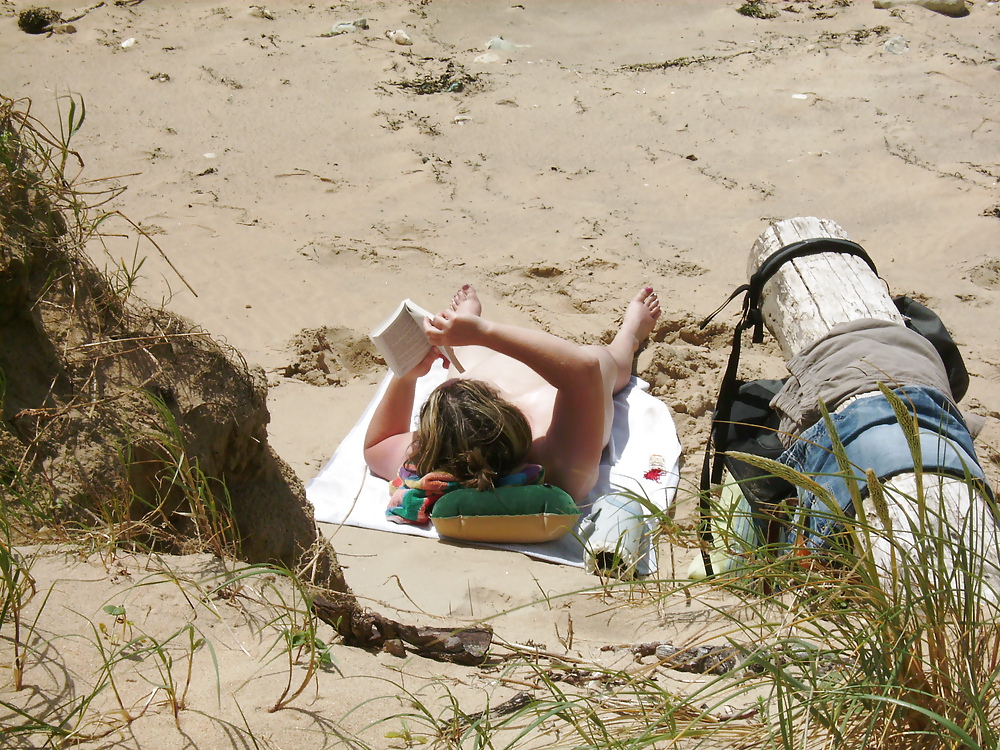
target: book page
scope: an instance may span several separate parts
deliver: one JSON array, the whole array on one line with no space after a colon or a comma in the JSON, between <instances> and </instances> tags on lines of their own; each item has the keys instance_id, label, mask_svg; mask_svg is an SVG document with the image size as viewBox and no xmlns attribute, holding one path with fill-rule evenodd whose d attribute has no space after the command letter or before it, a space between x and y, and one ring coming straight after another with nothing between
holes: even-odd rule
<instances>
[{"instance_id":1,"label":"book page","mask_svg":"<svg viewBox=\"0 0 1000 750\"><path fill-rule=\"evenodd\" d=\"M403 306L409 314L420 330L422 336L426 336L423 332L423 322L424 318L433 317L432 314L422 308L411 300L407 299L403 301Z\"/></svg>"},{"instance_id":2,"label":"book page","mask_svg":"<svg viewBox=\"0 0 1000 750\"><path fill-rule=\"evenodd\" d=\"M379 332L371 337L396 376L400 378L421 362L431 347L420 325L407 309L380 328Z\"/></svg>"}]
</instances>

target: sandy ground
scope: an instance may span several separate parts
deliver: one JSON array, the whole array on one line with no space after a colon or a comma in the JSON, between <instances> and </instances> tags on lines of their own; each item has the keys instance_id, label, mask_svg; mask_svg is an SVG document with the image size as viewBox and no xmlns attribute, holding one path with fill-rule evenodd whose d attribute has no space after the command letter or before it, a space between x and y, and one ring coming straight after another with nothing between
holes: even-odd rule
<instances>
[{"instance_id":1,"label":"sandy ground","mask_svg":"<svg viewBox=\"0 0 1000 750\"><path fill-rule=\"evenodd\" d=\"M442 308L460 283L476 284L491 316L587 342L611 332L633 290L652 283L665 307L660 327L639 359L639 371L673 409L688 458L684 486L691 486L728 345L735 306L705 333L695 325L746 279L746 253L769 221L802 215L833 219L868 250L892 292L916 294L941 314L961 346L973 380L964 407L988 418L979 447L993 474L1000 454L1000 349L996 325L1000 295L1000 88L1000 6L976 0L965 18L951 18L917 7L878 11L866 2L792 0L774 5L776 19L749 19L725 2L366 2L335 4L146 3L106 3L73 23L76 32L29 37L15 25L22 3L0 2L0 94L33 101L32 112L56 131L72 96L86 104L86 121L72 142L86 163L84 177L128 188L110 204L149 232L174 268L151 245L112 237L89 248L99 265L140 269L135 292L191 319L233 346L269 377L272 446L308 482L364 409L382 374L368 355L367 332L403 297ZM246 597L179 596L178 576L209 588L218 564L203 558L163 562L172 574L155 573L156 561L42 556L36 563L38 580L55 587L45 604L47 636L82 652L78 657L58 649L62 672L29 660L25 683L68 699L96 682L93 657L112 638L90 622L116 625L102 607L125 605L129 626L162 640L192 621L218 654L218 673L204 645L195 654L196 678L177 730L150 658L123 700L139 718L93 746L248 747L247 728L268 747L332 745L400 704L364 703L441 676L468 712L515 693L496 674L332 646L334 662L290 708L268 714L290 673L274 643L284 625L259 598L282 583L255 579ZM706 635L701 603L632 593L566 595L598 583L581 571L533 562L519 556L344 528L333 536L351 587L378 607L417 620L481 618L515 609L494 622L502 638L598 660L603 644ZM781 376L782 362L773 344L746 352L747 372ZM398 742L399 721L366 734L375 747ZM369 27L329 37L333 25L363 18ZM405 28L413 45L397 45L385 35ZM116 720L107 689L97 715ZM674 551L680 575L691 553Z\"/></svg>"}]
</instances>

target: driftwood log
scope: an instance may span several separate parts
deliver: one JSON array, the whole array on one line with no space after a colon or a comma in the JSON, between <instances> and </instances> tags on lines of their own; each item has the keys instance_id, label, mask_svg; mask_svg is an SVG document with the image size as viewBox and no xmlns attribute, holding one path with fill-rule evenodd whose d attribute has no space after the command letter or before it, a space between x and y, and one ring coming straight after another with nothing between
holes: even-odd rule
<instances>
[{"instance_id":1,"label":"driftwood log","mask_svg":"<svg viewBox=\"0 0 1000 750\"><path fill-rule=\"evenodd\" d=\"M996 523L984 499L963 481L954 477L909 473L895 476L885 483L890 529L883 526L870 497L863 502L866 519L877 531L873 538L873 556L884 576L898 580L913 564L925 568L939 562L952 572L964 547L983 566L979 573L986 583L984 594L1000 602L1000 563L998 559ZM905 324L882 282L862 259L838 253L821 253L788 261L763 288L761 304L765 325L778 342L786 359L793 357L811 343L823 337L838 324L865 317ZM809 217L782 220L770 226L756 241L749 255L748 275L752 274L768 256L785 246L801 240L826 237L850 239L836 222ZM945 559L938 561L928 560L921 551L920 536L947 541L937 545Z\"/></svg>"},{"instance_id":2,"label":"driftwood log","mask_svg":"<svg viewBox=\"0 0 1000 750\"><path fill-rule=\"evenodd\" d=\"M775 275L763 288L761 308L766 326L778 342L786 359L790 359L814 341L826 335L835 325L863 318L881 319L902 325L904 321L888 294L884 284L861 258L838 253L822 253L794 259L782 265ZM851 239L836 222L809 217L784 220L773 224L759 236L751 249L748 264L748 277L753 274L766 258L786 246L801 240L826 237L841 239Z\"/></svg>"},{"instance_id":3,"label":"driftwood log","mask_svg":"<svg viewBox=\"0 0 1000 750\"><path fill-rule=\"evenodd\" d=\"M407 645L416 654L438 660L467 665L481 665L487 660L493 634L489 628L437 628L405 625L372 611L358 607L353 595L331 594L327 596L317 595L313 601L313 610L320 619L334 627L346 645L390 652L397 656L405 655Z\"/></svg>"}]
</instances>

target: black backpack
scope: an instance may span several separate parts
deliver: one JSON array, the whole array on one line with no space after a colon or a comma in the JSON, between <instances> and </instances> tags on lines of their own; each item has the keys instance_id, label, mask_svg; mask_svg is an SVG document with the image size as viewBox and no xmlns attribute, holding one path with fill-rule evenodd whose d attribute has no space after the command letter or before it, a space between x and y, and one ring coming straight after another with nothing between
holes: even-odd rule
<instances>
[{"instance_id":1,"label":"black backpack","mask_svg":"<svg viewBox=\"0 0 1000 750\"><path fill-rule=\"evenodd\" d=\"M859 257L878 275L875 265L861 246L851 241L831 238L818 238L800 241L784 247L765 259L748 283L737 288L720 307L701 323L702 329L734 298L744 294L742 315L735 328L731 351L715 407L700 480L700 513L699 532L704 565L707 575L715 574L709 552L713 546L711 490L722 481L724 471L729 471L747 502L760 538L772 543L784 518L779 509L783 501L796 496L796 488L790 483L732 457L729 452L743 452L777 460L785 450L778 437L778 416L769 403L784 384L782 380L741 380L738 376L740 352L743 334L753 328L752 343L763 342L763 320L760 304L763 286L786 261L818 253L845 253ZM898 296L892 299L908 327L926 337L939 353L946 369L954 400L959 402L968 389L969 377L959 349L938 316L926 306L907 296Z\"/></svg>"}]
</instances>

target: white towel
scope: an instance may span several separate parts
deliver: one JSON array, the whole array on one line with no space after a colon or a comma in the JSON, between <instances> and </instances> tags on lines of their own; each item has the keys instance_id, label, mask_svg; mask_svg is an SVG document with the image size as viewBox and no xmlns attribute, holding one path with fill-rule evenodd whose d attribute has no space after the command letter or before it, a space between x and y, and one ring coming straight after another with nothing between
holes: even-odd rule
<instances>
[{"instance_id":1,"label":"white towel","mask_svg":"<svg viewBox=\"0 0 1000 750\"><path fill-rule=\"evenodd\" d=\"M611 440L602 457L598 483L580 505L582 524L594 500L618 489L631 490L646 498L664 512L673 501L678 483L681 448L668 406L646 392L648 384L634 377L630 382L614 399L615 412ZM388 482L369 473L363 457L363 441L370 419L388 384L388 374L370 404L318 475L306 485L307 497L314 507L317 521L434 538L439 536L433 526L423 527L395 523L386 519L385 510L389 499ZM538 544L487 544L475 545L514 550L539 559L582 567L586 553L578 535L571 533L555 541ZM420 407L431 391L447 378L447 370L437 361L432 370L417 383L414 411L414 424ZM664 470L658 481L644 478L655 455L661 457ZM654 545L640 570L652 572L656 569Z\"/></svg>"}]
</instances>

